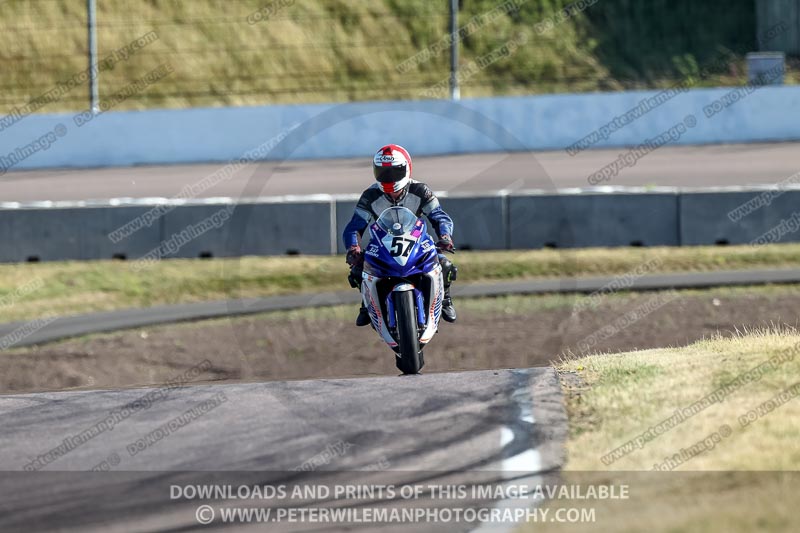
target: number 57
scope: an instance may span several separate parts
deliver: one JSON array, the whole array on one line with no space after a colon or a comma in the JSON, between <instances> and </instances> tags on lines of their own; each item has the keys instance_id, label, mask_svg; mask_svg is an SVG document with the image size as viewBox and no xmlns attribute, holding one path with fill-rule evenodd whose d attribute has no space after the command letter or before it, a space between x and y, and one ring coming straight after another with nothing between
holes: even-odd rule
<instances>
[{"instance_id":1,"label":"number 57","mask_svg":"<svg viewBox=\"0 0 800 533\"><path fill-rule=\"evenodd\" d=\"M392 241L392 247L390 251L391 256L394 257L402 256L406 257L409 255L415 241L411 239L407 239L402 237L394 237ZM408 243L404 250L403 243Z\"/></svg>"}]
</instances>

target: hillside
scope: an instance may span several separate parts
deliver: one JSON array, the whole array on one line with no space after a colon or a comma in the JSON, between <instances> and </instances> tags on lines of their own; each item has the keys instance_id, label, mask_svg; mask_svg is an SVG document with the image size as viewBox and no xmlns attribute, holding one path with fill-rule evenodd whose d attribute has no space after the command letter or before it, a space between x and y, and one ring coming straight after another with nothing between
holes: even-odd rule
<instances>
[{"instance_id":1,"label":"hillside","mask_svg":"<svg viewBox=\"0 0 800 533\"><path fill-rule=\"evenodd\" d=\"M449 70L449 53L446 40L448 17L447 0L97 0L99 58L116 53L114 65L100 72L101 99L128 88L114 108L182 107L445 97ZM459 24L468 28L461 50L462 96L605 90L669 85L721 51L745 52L754 46L753 0L735 0L722 14L687 0L647 2L647 8L632 6L625 0L583 0L588 10L558 11L570 3L563 0L462 0ZM0 67L4 75L0 108L7 113L73 78L87 67L86 0L8 0L0 3ZM37 111L80 110L88 106L86 77L74 79ZM744 70L735 62L704 84L741 82ZM123 48L149 33L154 41L133 52ZM690 16L676 16L675 4L686 4ZM707 28L711 14L716 24ZM160 68L148 81L145 76Z\"/></svg>"}]
</instances>

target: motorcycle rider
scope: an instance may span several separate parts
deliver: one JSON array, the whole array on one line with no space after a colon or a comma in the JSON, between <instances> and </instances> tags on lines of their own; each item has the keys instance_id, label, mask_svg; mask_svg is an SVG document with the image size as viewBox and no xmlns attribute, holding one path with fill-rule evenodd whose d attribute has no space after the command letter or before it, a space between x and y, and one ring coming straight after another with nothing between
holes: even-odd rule
<instances>
[{"instance_id":1,"label":"motorcycle rider","mask_svg":"<svg viewBox=\"0 0 800 533\"><path fill-rule=\"evenodd\" d=\"M441 207L433 192L426 184L412 179L412 160L407 150L397 144L389 144L379 149L373 158L373 173L377 182L363 192L356 206L354 215L345 228L343 234L344 243L347 250L346 262L352 267L348 279L352 287L360 289L364 256L359 243L364 231L386 209L393 206L406 207L419 217L423 214L429 219L439 239L436 245L442 270L444 285L444 296L442 304L442 317L449 322L455 322L457 316L450 294L451 282L457 279L457 267L444 256L442 252L454 253L455 248L452 240L453 222ZM356 326L365 326L371 322L368 311L362 304L356 322Z\"/></svg>"}]
</instances>

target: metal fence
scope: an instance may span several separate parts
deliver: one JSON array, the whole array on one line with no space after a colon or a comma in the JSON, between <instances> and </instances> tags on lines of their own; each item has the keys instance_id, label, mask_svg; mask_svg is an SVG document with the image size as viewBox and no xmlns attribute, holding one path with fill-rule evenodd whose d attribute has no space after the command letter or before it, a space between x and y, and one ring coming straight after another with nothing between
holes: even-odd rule
<instances>
[{"instance_id":1,"label":"metal fence","mask_svg":"<svg viewBox=\"0 0 800 533\"><path fill-rule=\"evenodd\" d=\"M0 86L0 112L23 106L69 81L69 89L44 104L43 111L81 110L91 106L90 94L101 101L125 93L114 109L248 105L282 103L473 97L479 96L652 88L672 85L721 50L733 51L732 62L717 72L721 77L707 80L712 86L745 82L745 72L736 58L757 49L753 0L733 0L721 11L716 4L689 0L634 2L618 0L381 0L38 0L9 0L0 3L0 68L5 74ZM171 75L144 90L132 91L130 87L153 70L168 65ZM92 76L74 81L75 74L87 69L94 48L99 86L92 88ZM129 44L153 33L158 40L142 48L132 49ZM103 63L116 53L125 57L106 70ZM784 22L796 29L797 21L784 17Z\"/></svg>"}]
</instances>

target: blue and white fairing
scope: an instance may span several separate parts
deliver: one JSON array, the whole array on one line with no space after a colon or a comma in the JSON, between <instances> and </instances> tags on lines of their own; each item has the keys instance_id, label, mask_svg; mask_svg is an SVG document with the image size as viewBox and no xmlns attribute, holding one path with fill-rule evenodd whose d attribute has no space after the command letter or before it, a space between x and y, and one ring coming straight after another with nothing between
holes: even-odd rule
<instances>
[{"instance_id":1,"label":"blue and white fairing","mask_svg":"<svg viewBox=\"0 0 800 533\"><path fill-rule=\"evenodd\" d=\"M435 334L441 314L443 291L442 271L434 241L427 233L425 221L404 207L396 206L384 211L375 223L369 227L370 239L364 254L365 260L362 284L362 298L372 318L373 326L391 347L396 348L397 344L390 331L395 326L391 292L401 290L414 290L417 307L421 343L427 343ZM390 288L380 283L388 278L392 281Z\"/></svg>"},{"instance_id":2,"label":"blue and white fairing","mask_svg":"<svg viewBox=\"0 0 800 533\"><path fill-rule=\"evenodd\" d=\"M375 223L370 226L370 241L365 252L365 261L369 264L371 272L378 277L405 277L429 272L438 262L434 240L427 234L425 221L415 216L409 209L402 207L393 207L384 211Z\"/></svg>"}]
</instances>

